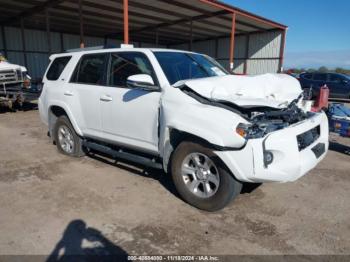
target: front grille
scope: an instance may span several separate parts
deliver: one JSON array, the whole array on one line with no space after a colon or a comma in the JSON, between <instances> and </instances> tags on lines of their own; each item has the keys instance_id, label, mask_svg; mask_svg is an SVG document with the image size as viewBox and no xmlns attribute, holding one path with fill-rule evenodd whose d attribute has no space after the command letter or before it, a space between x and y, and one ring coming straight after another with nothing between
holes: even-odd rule
<instances>
[{"instance_id":1,"label":"front grille","mask_svg":"<svg viewBox=\"0 0 350 262\"><path fill-rule=\"evenodd\" d=\"M320 136L320 126L318 126L305 132L297 136L297 139L299 151L301 151L303 150L315 142Z\"/></svg>"},{"instance_id":2,"label":"front grille","mask_svg":"<svg viewBox=\"0 0 350 262\"><path fill-rule=\"evenodd\" d=\"M23 79L22 75L22 71L19 69L16 70L17 79L18 81L22 81Z\"/></svg>"},{"instance_id":3,"label":"front grille","mask_svg":"<svg viewBox=\"0 0 350 262\"><path fill-rule=\"evenodd\" d=\"M19 81L17 79L17 72L14 70L2 70L4 71L0 71L0 83L13 82Z\"/></svg>"}]
</instances>

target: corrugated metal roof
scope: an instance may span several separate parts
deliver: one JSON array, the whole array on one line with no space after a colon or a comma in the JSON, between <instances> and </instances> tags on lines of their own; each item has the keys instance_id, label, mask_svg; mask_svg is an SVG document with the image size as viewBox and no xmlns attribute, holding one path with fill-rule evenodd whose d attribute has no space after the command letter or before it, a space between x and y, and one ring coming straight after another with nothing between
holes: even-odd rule
<instances>
[{"instance_id":1,"label":"corrugated metal roof","mask_svg":"<svg viewBox=\"0 0 350 262\"><path fill-rule=\"evenodd\" d=\"M189 22L193 20L193 40L221 37L230 34L231 28L232 11L237 12L236 21L236 33L239 34L278 29L285 29L285 26L267 19L260 17L237 8L214 0L129 0L130 41L152 42L155 38L155 32L158 27L159 44L179 44L189 40ZM19 26L19 18L25 17L25 24L26 28L46 30L45 7L49 7L50 26L52 31L56 31L75 34L79 33L78 0L11 0L0 0L0 10L2 14L0 24ZM84 30L87 36L105 36L115 38L123 38L123 0L83 0L83 12Z\"/></svg>"}]
</instances>

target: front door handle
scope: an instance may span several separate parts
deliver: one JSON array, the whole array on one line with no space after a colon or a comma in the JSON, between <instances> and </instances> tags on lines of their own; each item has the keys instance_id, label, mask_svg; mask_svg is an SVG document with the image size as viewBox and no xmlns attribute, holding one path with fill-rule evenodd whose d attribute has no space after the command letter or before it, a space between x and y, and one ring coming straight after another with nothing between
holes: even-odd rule
<instances>
[{"instance_id":1,"label":"front door handle","mask_svg":"<svg viewBox=\"0 0 350 262\"><path fill-rule=\"evenodd\" d=\"M65 91L64 94L66 96L73 96L74 94L70 91Z\"/></svg>"},{"instance_id":2,"label":"front door handle","mask_svg":"<svg viewBox=\"0 0 350 262\"><path fill-rule=\"evenodd\" d=\"M107 95L104 95L100 97L100 100L105 102L109 102L113 100L111 96Z\"/></svg>"}]
</instances>

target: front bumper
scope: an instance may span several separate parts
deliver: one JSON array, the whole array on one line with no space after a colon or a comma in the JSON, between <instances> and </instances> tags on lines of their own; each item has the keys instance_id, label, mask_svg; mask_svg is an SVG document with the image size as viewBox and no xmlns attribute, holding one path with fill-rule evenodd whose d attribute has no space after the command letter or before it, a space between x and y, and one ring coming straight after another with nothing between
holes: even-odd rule
<instances>
[{"instance_id":1,"label":"front bumper","mask_svg":"<svg viewBox=\"0 0 350 262\"><path fill-rule=\"evenodd\" d=\"M252 139L248 141L246 145L242 150L234 151L214 151L231 171L238 180L245 182L254 182L258 183L265 182L285 182L294 181L304 175L316 166L325 156L329 146L328 137L329 133L327 116L324 112L315 114L315 115L301 122L295 124L287 128L273 132L260 139ZM318 126L320 126L320 135L318 139L302 150L299 150L297 136ZM267 165L264 161L264 152L268 151L273 153L273 160L271 164ZM324 144L325 150L322 154L317 156L312 149L319 144Z\"/></svg>"}]
</instances>

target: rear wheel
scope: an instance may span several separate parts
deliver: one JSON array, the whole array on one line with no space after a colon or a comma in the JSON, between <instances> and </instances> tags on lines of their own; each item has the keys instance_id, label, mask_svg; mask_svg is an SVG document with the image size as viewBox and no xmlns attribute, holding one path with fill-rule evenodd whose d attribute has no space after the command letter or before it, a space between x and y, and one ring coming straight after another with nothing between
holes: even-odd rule
<instances>
[{"instance_id":1,"label":"rear wheel","mask_svg":"<svg viewBox=\"0 0 350 262\"><path fill-rule=\"evenodd\" d=\"M208 211L215 211L224 208L233 198L239 194L242 188L242 184L233 177L218 157L214 154L212 150L198 143L188 142L182 142L176 149L172 158L171 168L173 181L181 197L190 204L200 209Z\"/></svg>"},{"instance_id":2,"label":"rear wheel","mask_svg":"<svg viewBox=\"0 0 350 262\"><path fill-rule=\"evenodd\" d=\"M75 157L80 157L84 155L84 153L82 145L82 140L76 133L69 120L66 116L60 116L57 120L54 129L54 137L58 150L63 154Z\"/></svg>"}]
</instances>

